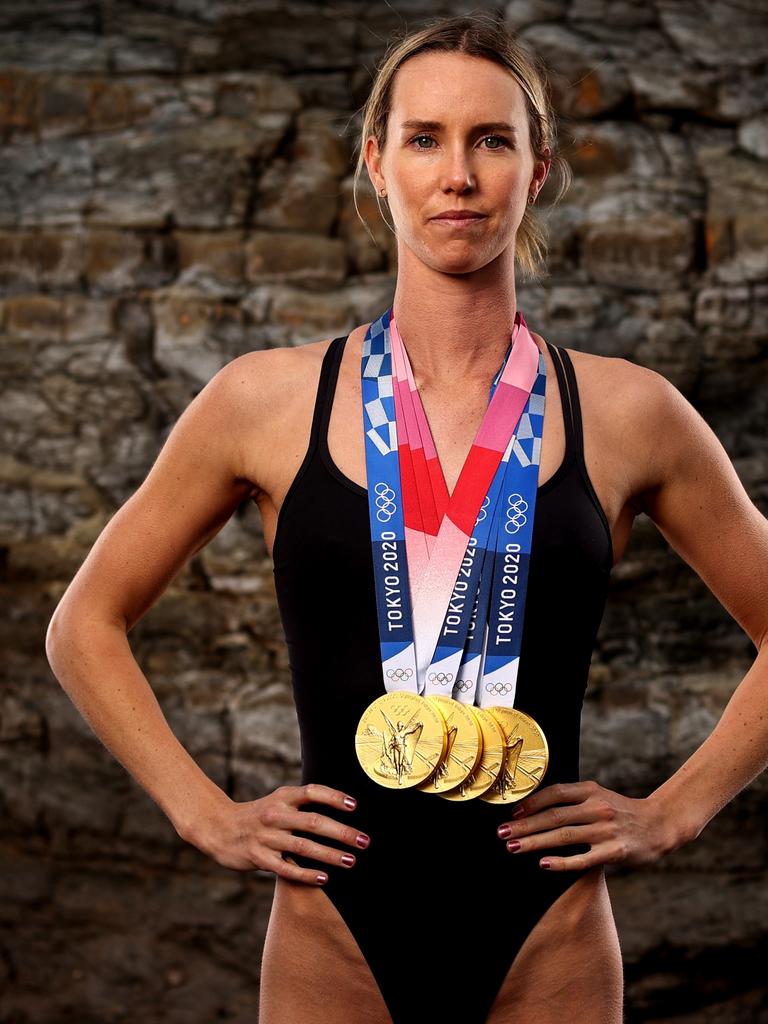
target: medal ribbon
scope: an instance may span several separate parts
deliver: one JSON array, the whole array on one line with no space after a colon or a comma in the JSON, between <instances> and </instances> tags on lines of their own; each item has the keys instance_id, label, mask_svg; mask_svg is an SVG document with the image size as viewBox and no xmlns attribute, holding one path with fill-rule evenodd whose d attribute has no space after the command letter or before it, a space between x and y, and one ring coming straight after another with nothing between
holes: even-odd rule
<instances>
[{"instance_id":1,"label":"medal ribbon","mask_svg":"<svg viewBox=\"0 0 768 1024\"><path fill-rule=\"evenodd\" d=\"M539 352L539 367L537 377L524 413L504 457L504 475L497 502L497 513L490 527L496 538L483 552L483 563L472 622L464 649L458 681L453 695L456 699L484 706L514 706L533 534L545 406L546 366L543 354Z\"/></svg>"},{"instance_id":2,"label":"medal ribbon","mask_svg":"<svg viewBox=\"0 0 768 1024\"><path fill-rule=\"evenodd\" d=\"M513 703L542 432L532 428L543 424L545 364L520 312L516 315L511 348L491 386L488 408L452 495L448 491L408 358L390 309L370 325L363 344L362 381L371 534L384 681L387 690L407 689L417 693L455 693L456 699L473 702L482 673L481 660L489 665L492 700L480 689L478 704ZM515 666L502 682L504 665ZM533 470L525 483L523 466ZM490 628L486 637L485 624L490 608ZM461 677L454 684L461 661ZM514 588L509 568L514 568Z\"/></svg>"}]
</instances>

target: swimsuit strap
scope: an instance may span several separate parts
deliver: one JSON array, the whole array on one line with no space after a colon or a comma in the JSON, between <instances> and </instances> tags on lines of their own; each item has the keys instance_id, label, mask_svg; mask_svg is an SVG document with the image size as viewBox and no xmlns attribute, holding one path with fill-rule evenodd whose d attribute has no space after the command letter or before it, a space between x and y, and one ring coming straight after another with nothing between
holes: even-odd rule
<instances>
[{"instance_id":1,"label":"swimsuit strap","mask_svg":"<svg viewBox=\"0 0 768 1024\"><path fill-rule=\"evenodd\" d=\"M335 387L344 346L347 336L340 336L333 339L324 353L316 395L309 446L312 452L319 445L325 445L332 406Z\"/></svg>"},{"instance_id":2,"label":"swimsuit strap","mask_svg":"<svg viewBox=\"0 0 768 1024\"><path fill-rule=\"evenodd\" d=\"M577 391L574 377L568 377L568 369L573 376L573 369L566 350L547 341L547 345L557 374L562 409L565 434L565 448L564 459L573 453L578 455L581 451L583 439L582 435L580 410Z\"/></svg>"},{"instance_id":3,"label":"swimsuit strap","mask_svg":"<svg viewBox=\"0 0 768 1024\"><path fill-rule=\"evenodd\" d=\"M557 370L561 388L561 397L566 392L569 415L565 417L566 429L566 458L573 458L587 494L594 507L601 525L608 539L608 547L606 568L610 572L614 564L614 550L611 526L608 521L604 508L596 491L586 463L584 445L583 423L579 393L573 362L567 350L559 346L553 346L548 343ZM567 385L563 390L562 370L554 356L555 349L561 360Z\"/></svg>"},{"instance_id":4,"label":"swimsuit strap","mask_svg":"<svg viewBox=\"0 0 768 1024\"><path fill-rule=\"evenodd\" d=\"M564 366L569 389L569 401L573 422L572 430L573 440L573 447L582 463L584 460L583 429L579 392L572 360L566 348L558 347Z\"/></svg>"}]
</instances>

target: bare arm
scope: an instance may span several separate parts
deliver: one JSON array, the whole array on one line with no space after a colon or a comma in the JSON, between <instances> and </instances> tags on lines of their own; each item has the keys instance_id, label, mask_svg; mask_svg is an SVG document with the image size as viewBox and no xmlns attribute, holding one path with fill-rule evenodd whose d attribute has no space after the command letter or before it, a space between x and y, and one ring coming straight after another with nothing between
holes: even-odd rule
<instances>
[{"instance_id":1,"label":"bare arm","mask_svg":"<svg viewBox=\"0 0 768 1024\"><path fill-rule=\"evenodd\" d=\"M259 423L278 422L289 383L296 389L296 363L290 351L279 349L245 355L224 367L183 412L143 484L109 521L56 608L45 639L49 663L62 686L97 736L166 814L179 835L225 866L244 870L259 868L307 884L323 884L329 876L284 856L292 852L347 869L357 862L341 859L347 852L292 833L298 829L344 842L359 852L369 842L357 829L318 812L300 811L301 803L325 803L348 814L356 806L350 795L316 781L300 786L284 786L254 801L235 802L208 778L172 732L150 686L133 656L126 636L193 555L213 537L258 484L246 479L239 447L244 441L261 452ZM261 461L254 475L261 476Z\"/></svg>"},{"instance_id":2,"label":"bare arm","mask_svg":"<svg viewBox=\"0 0 768 1024\"><path fill-rule=\"evenodd\" d=\"M148 682L132 655L126 634L152 606L192 556L216 534L254 487L242 474L238 448L246 422L242 359L223 368L183 412L142 485L108 522L56 608L46 635L46 654L57 679L99 738L168 816L180 834L185 833L190 815L199 816L228 798L199 768L169 727Z\"/></svg>"},{"instance_id":3,"label":"bare arm","mask_svg":"<svg viewBox=\"0 0 768 1024\"><path fill-rule=\"evenodd\" d=\"M518 852L532 852L575 843L588 844L589 852L543 858L538 864L549 870L583 870L605 863L646 864L695 839L709 821L768 766L768 522L749 498L723 446L705 420L671 383L655 372L620 359L605 371L611 374L605 393L616 398L610 407L617 438L621 438L630 475L633 508L647 513L673 548L687 561L749 636L759 653L732 695L716 727L685 763L647 798L631 798L604 787L595 780L554 784L537 790L523 800L499 833L500 838L519 842Z\"/></svg>"},{"instance_id":4,"label":"bare arm","mask_svg":"<svg viewBox=\"0 0 768 1024\"><path fill-rule=\"evenodd\" d=\"M640 504L672 546L697 573L749 637L758 651L754 661L731 697L713 731L677 772L650 796L678 823L683 841L695 838L713 817L768 766L768 521L750 499L719 439L693 406L664 377L647 370L648 414L657 425L654 436L660 478L640 497Z\"/></svg>"}]
</instances>

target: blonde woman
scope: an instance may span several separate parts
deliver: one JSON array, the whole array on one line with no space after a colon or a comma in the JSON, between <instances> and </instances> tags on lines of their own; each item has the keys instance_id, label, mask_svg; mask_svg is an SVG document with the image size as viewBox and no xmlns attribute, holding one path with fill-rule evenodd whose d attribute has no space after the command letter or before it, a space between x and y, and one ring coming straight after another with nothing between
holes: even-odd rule
<instances>
[{"instance_id":1,"label":"blonde woman","mask_svg":"<svg viewBox=\"0 0 768 1024\"><path fill-rule=\"evenodd\" d=\"M293 349L252 352L223 368L184 412L143 485L109 523L60 604L49 631L49 659L63 684L104 741L169 816L181 836L227 868L274 871L276 888L262 964L260 1024L410 1024L414 1021L620 1024L623 998L621 953L604 876L605 863L648 864L696 837L713 816L763 769L768 744L766 627L768 623L768 575L750 570L768 562L768 526L748 497L715 434L664 377L627 361L572 351L531 335L546 364L546 402L518 688L519 706L540 722L549 743L549 762L540 786L518 804L446 800L411 789L398 793L372 782L359 765L352 740L361 713L383 690L371 548L361 395L361 357L372 320L339 337ZM488 403L489 384L504 360L517 314L516 272L534 277L547 251L534 206L551 168L562 165L541 67L502 26L482 16L436 20L389 48L364 111L358 171L366 170L397 238L398 271L392 311L403 337L449 493L453 492ZM129 650L126 635L187 561L249 496L260 508L289 649L302 742L302 781L249 802L234 802L205 776L174 737ZM760 652L712 735L665 784L644 799L630 799L578 774L580 711L612 567L621 559L636 514L646 512L746 630ZM78 638L87 628L88 658L76 657Z\"/></svg>"}]
</instances>

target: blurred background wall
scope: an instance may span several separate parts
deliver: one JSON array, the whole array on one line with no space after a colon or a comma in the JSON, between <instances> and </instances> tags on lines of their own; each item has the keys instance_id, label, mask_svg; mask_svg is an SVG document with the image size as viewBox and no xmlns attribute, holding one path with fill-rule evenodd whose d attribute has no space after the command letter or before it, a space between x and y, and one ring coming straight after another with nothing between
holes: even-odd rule
<instances>
[{"instance_id":1,"label":"blurred background wall","mask_svg":"<svg viewBox=\"0 0 768 1024\"><path fill-rule=\"evenodd\" d=\"M765 514L768 499L768 70L768 19L762 2L514 0L505 7L397 0L373 3L236 0L6 2L0 7L0 261L3 686L0 695L0 1022L255 1022L260 958L275 876L226 870L179 840L172 826L92 734L50 672L42 645L53 608L109 517L139 486L178 415L221 365L247 350L320 340L367 321L391 300L396 266L392 236L380 220L367 176L359 201L378 246L356 217L351 195L352 152L374 65L392 36L435 15L495 9L548 63L575 185L551 217L550 277L517 290L531 328L558 345L628 358L664 373L693 402L721 439L751 497ZM256 505L244 505L131 633L132 648L176 733L209 775L236 799L249 800L299 778L299 745L284 644ZM710 731L756 653L750 641L644 516L613 579L583 714L582 774L630 796L645 796L676 770ZM759 779L708 825L698 840L647 869L607 869L626 965L628 1022L766 1022L767 779Z\"/></svg>"}]
</instances>

